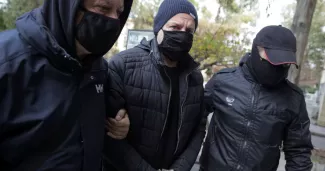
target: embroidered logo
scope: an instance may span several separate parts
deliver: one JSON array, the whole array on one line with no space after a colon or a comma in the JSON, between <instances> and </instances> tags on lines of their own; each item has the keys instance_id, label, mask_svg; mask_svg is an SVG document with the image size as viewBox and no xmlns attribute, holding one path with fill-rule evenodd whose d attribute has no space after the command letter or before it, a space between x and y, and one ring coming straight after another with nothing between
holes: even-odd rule
<instances>
[{"instance_id":1,"label":"embroidered logo","mask_svg":"<svg viewBox=\"0 0 325 171\"><path fill-rule=\"evenodd\" d=\"M235 101L235 98L231 96L227 96L226 99L227 102L229 106L232 106L234 101Z\"/></svg>"},{"instance_id":2,"label":"embroidered logo","mask_svg":"<svg viewBox=\"0 0 325 171\"><path fill-rule=\"evenodd\" d=\"M97 93L103 93L104 91L103 84L97 84L95 85Z\"/></svg>"}]
</instances>

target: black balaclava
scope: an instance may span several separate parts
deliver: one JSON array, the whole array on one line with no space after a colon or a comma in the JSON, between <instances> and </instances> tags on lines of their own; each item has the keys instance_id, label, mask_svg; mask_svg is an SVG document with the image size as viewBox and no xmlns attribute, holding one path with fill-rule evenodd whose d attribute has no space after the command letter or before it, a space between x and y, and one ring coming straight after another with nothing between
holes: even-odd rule
<instances>
[{"instance_id":1,"label":"black balaclava","mask_svg":"<svg viewBox=\"0 0 325 171\"><path fill-rule=\"evenodd\" d=\"M257 47L258 45L254 42L252 47L251 56L247 60L246 64L248 67L252 75L257 82L258 83L265 87L270 88L276 87L280 83L285 80L288 74L289 67L286 65L272 65L268 60L264 59L259 55L259 51Z\"/></svg>"}]
</instances>

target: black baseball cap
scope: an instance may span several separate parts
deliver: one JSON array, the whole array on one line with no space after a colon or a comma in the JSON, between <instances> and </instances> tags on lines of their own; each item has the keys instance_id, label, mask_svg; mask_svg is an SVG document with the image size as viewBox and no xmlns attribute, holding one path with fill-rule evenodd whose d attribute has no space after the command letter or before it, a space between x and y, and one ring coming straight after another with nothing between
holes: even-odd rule
<instances>
[{"instance_id":1,"label":"black baseball cap","mask_svg":"<svg viewBox=\"0 0 325 171\"><path fill-rule=\"evenodd\" d=\"M281 25L277 26L267 26L258 32L254 40L254 44L258 46L263 47L265 50L267 59L271 64L275 65L290 64L295 64L297 67L296 54L296 38L292 32L292 31L287 28L283 27Z\"/></svg>"}]
</instances>

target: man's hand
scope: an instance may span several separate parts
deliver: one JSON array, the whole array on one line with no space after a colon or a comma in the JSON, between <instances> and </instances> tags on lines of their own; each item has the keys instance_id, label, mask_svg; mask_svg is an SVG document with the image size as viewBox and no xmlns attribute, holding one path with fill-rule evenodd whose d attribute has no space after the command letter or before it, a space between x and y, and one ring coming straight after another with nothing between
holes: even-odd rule
<instances>
[{"instance_id":1,"label":"man's hand","mask_svg":"<svg viewBox=\"0 0 325 171\"><path fill-rule=\"evenodd\" d=\"M115 118L108 118L108 120L106 122L107 135L115 139L123 139L127 136L129 129L130 123L128 115L125 109L120 109Z\"/></svg>"}]
</instances>

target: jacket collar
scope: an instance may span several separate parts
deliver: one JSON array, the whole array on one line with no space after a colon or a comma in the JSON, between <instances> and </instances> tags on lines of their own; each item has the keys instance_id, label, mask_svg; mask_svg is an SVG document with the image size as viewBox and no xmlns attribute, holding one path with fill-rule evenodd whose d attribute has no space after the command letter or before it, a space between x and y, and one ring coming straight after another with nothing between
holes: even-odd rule
<instances>
[{"instance_id":1,"label":"jacket collar","mask_svg":"<svg viewBox=\"0 0 325 171\"><path fill-rule=\"evenodd\" d=\"M253 83L257 83L257 82L250 72L248 66L246 64L242 64L244 65L240 66L244 76L247 81L248 79L248 81Z\"/></svg>"},{"instance_id":2,"label":"jacket collar","mask_svg":"<svg viewBox=\"0 0 325 171\"><path fill-rule=\"evenodd\" d=\"M258 83L257 82L253 75L252 75L250 70L246 64L246 63L248 59L248 58L252 57L249 55L251 55L250 53L246 53L241 59L239 63L239 67L241 68L241 72L242 71L245 78L247 80L250 82L254 83Z\"/></svg>"}]
</instances>

